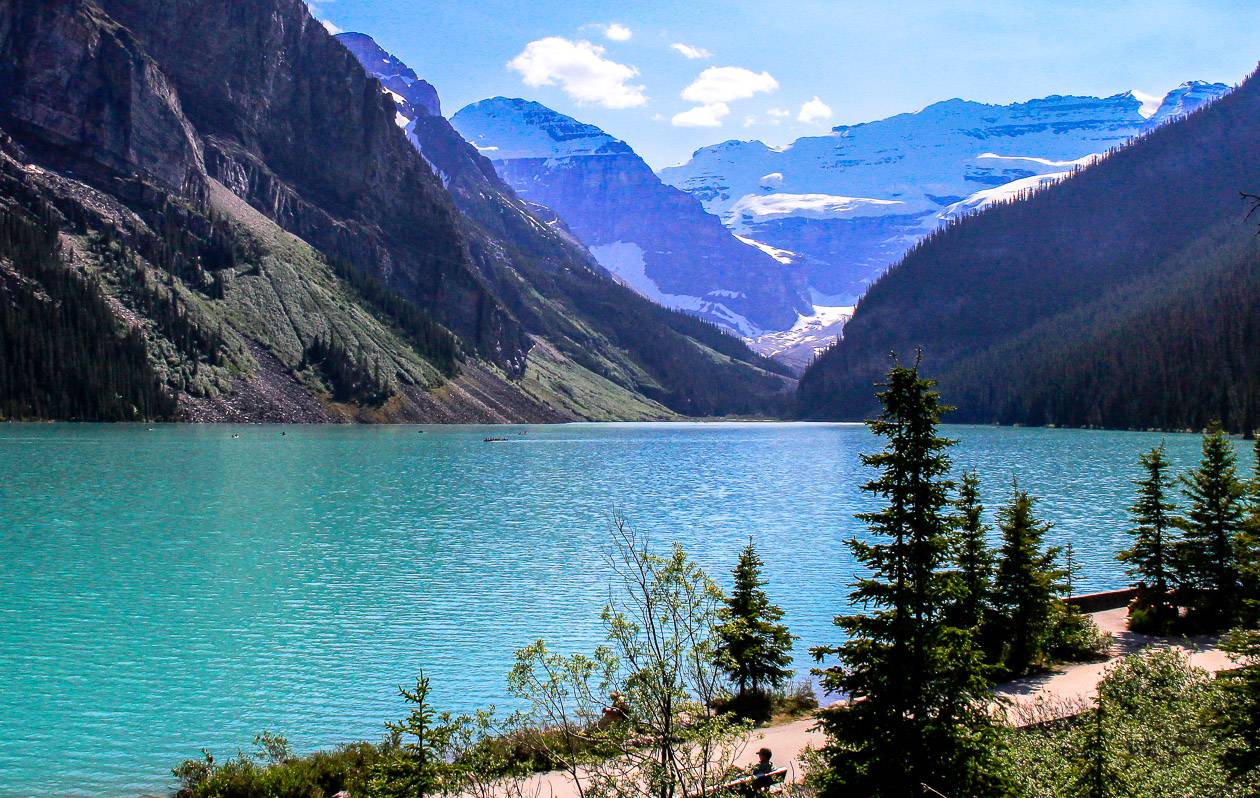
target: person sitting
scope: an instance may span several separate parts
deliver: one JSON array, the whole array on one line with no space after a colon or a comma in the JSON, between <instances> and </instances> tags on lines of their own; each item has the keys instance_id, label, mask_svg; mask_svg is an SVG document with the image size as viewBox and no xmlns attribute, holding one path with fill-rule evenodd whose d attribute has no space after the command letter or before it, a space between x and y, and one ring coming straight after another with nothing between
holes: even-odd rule
<instances>
[{"instance_id":1,"label":"person sitting","mask_svg":"<svg viewBox=\"0 0 1260 798\"><path fill-rule=\"evenodd\" d=\"M764 746L757 751L758 761L749 771L755 777L751 785L753 790L760 793L767 792L774 782L770 775L777 769L772 760L772 751Z\"/></svg>"}]
</instances>

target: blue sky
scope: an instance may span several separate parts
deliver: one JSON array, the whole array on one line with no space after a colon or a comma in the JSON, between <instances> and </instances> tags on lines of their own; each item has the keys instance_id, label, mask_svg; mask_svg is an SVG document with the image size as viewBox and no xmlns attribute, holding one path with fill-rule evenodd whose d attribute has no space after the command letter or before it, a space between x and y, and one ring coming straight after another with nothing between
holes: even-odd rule
<instances>
[{"instance_id":1,"label":"blue sky","mask_svg":"<svg viewBox=\"0 0 1260 798\"><path fill-rule=\"evenodd\" d=\"M1132 89L1158 95L1188 79L1237 83L1260 60L1260 1L1210 2L1077 2L1073 0L998 0L994 2L869 2L862 0L675 2L542 0L311 0L317 16L339 29L367 32L436 86L448 116L472 101L498 95L530 98L600 127L630 143L655 168L682 162L698 147L733 138L760 139L774 146L842 124L870 121L953 97L1003 103L1054 94L1108 95Z\"/></svg>"}]
</instances>

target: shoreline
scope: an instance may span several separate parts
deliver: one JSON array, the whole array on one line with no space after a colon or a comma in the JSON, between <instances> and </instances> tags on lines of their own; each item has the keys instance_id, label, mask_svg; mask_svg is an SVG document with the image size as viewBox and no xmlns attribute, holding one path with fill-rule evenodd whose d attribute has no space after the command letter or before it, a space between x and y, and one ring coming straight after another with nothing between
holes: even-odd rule
<instances>
[{"instance_id":1,"label":"shoreline","mask_svg":"<svg viewBox=\"0 0 1260 798\"><path fill-rule=\"evenodd\" d=\"M1102 631L1111 633L1116 641L1110 657L1104 661L1061 664L1044 673L1025 677L998 685L994 691L999 700L1008 701L1008 711L1018 727L1069 717L1078 712L1095 696L1097 686L1107 668L1122 658L1148 647L1170 647L1188 652L1191 664L1212 673L1236 667L1225 652L1215 646L1216 637L1176 638L1159 638L1131 632L1127 628L1127 608L1121 607L1088 613ZM773 750L775 764L788 768L789 781L801 777L801 756L806 749L819 747L825 740L813 716L753 730L744 743L745 759L754 760L752 752L763 746ZM525 784L525 794L559 798L579 798L579 793L567 774L560 770L534 775Z\"/></svg>"}]
</instances>

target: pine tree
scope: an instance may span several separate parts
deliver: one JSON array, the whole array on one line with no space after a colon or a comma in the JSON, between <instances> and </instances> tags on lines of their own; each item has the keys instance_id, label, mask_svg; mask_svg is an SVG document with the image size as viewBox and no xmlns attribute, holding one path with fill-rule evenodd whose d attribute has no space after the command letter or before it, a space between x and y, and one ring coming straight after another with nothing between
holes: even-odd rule
<instances>
[{"instance_id":1,"label":"pine tree","mask_svg":"<svg viewBox=\"0 0 1260 798\"><path fill-rule=\"evenodd\" d=\"M1179 587L1196 623L1205 629L1220 629L1230 624L1239 608L1239 578L1237 550L1244 540L1244 487L1236 473L1236 457L1228 436L1220 426L1213 424L1203 437L1201 462L1197 469L1182 477L1183 491L1192 504L1183 524L1184 532L1178 548Z\"/></svg>"},{"instance_id":2,"label":"pine tree","mask_svg":"<svg viewBox=\"0 0 1260 798\"><path fill-rule=\"evenodd\" d=\"M718 610L719 622L716 632L720 640L718 650L719 662L737 688L737 699L745 699L750 692L762 692L779 687L791 676L791 649L795 639L786 625L782 624L783 610L771 603L763 588L766 583L761 575L763 564L750 537L733 571L734 585L724 607Z\"/></svg>"},{"instance_id":3,"label":"pine tree","mask_svg":"<svg viewBox=\"0 0 1260 798\"><path fill-rule=\"evenodd\" d=\"M1143 479L1135 481L1138 491L1137 501L1128 509L1134 525L1130 532L1133 538L1133 546L1117 554L1117 559L1129 565L1128 574L1136 580L1138 595L1135 613L1129 622L1138 630L1164 634L1176 620L1178 611L1170 593L1175 574L1173 553L1175 544L1174 531L1178 523L1175 513L1176 506L1167 496L1172 485L1165 445L1161 445L1138 457L1147 474Z\"/></svg>"},{"instance_id":4,"label":"pine tree","mask_svg":"<svg viewBox=\"0 0 1260 798\"><path fill-rule=\"evenodd\" d=\"M1222 646L1242 666L1222 673L1218 678L1227 698L1220 706L1211 723L1226 742L1225 765L1241 780L1260 772L1260 630L1236 629L1227 636Z\"/></svg>"},{"instance_id":5,"label":"pine tree","mask_svg":"<svg viewBox=\"0 0 1260 798\"><path fill-rule=\"evenodd\" d=\"M1063 547L1064 562L1063 577L1064 595L1069 597L1075 595L1076 579L1080 572L1080 566L1079 561L1075 556L1073 543L1069 540Z\"/></svg>"},{"instance_id":6,"label":"pine tree","mask_svg":"<svg viewBox=\"0 0 1260 798\"><path fill-rule=\"evenodd\" d=\"M399 687L400 695L413 707L403 721L386 723L390 733L390 754L374 765L369 778L369 793L376 798L419 798L447 793L458 775L458 769L450 761L450 753L459 739L465 719L452 717L449 713L436 713L429 699L430 684L428 678L421 673L413 690Z\"/></svg>"},{"instance_id":7,"label":"pine tree","mask_svg":"<svg viewBox=\"0 0 1260 798\"><path fill-rule=\"evenodd\" d=\"M821 795L902 798L946 790L953 795L1001 795L1005 781L998 757L996 732L989 712L989 683L971 631L950 625L947 616L955 601L956 574L948 571L952 520L946 515L950 441L936 434L942 407L931 381L920 378L917 364L910 369L895 363L878 397L884 409L878 418L868 422L874 433L887 439L884 451L862 458L880 474L863 489L885 501L883 509L857 516L869 527L869 540L850 539L848 546L869 574L856 582L850 599L867 611L835 619L848 638L838 646L813 649L817 660L836 655L841 663L818 672L826 689L849 696L850 704L823 712L819 721L828 739L820 754L826 768L813 779Z\"/></svg>"},{"instance_id":8,"label":"pine tree","mask_svg":"<svg viewBox=\"0 0 1260 798\"><path fill-rule=\"evenodd\" d=\"M1015 484L1011 502L999 511L998 519L1003 541L1000 551L994 591L994 624L1006 651L1000 660L1011 674L1022 674L1044 658L1046 641L1050 630L1062 574L1054 565L1059 555L1059 548L1043 549L1043 540L1051 525L1036 519L1033 512L1036 500Z\"/></svg>"},{"instance_id":9,"label":"pine tree","mask_svg":"<svg viewBox=\"0 0 1260 798\"><path fill-rule=\"evenodd\" d=\"M993 554L987 539L989 527L983 520L983 507L981 503L979 478L974 470L963 474L955 503L957 532L955 559L959 573L961 593L957 602L956 622L960 627L976 629L981 626L990 599L993 577Z\"/></svg>"}]
</instances>

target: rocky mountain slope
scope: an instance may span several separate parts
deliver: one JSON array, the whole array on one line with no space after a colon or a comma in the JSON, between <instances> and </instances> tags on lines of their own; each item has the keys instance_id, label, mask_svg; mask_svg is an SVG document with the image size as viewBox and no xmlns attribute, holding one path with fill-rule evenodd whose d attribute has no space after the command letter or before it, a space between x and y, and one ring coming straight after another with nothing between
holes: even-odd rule
<instances>
[{"instance_id":1,"label":"rocky mountain slope","mask_svg":"<svg viewBox=\"0 0 1260 798\"><path fill-rule=\"evenodd\" d=\"M1189 115L1164 125L1090 167L1028 198L992 205L933 234L878 280L860 303L839 344L824 354L803 376L799 392L802 415L814 418L860 418L872 410L871 386L887 366L889 351L909 358L921 346L925 371L939 378L947 399L959 408L953 418L964 421L1126 427L1198 428L1217 417L1237 431L1260 424L1260 361L1251 342L1260 329L1260 246L1242 193L1260 188L1260 81L1254 75L1233 92Z\"/></svg>"},{"instance_id":2,"label":"rocky mountain slope","mask_svg":"<svg viewBox=\"0 0 1260 798\"><path fill-rule=\"evenodd\" d=\"M8 417L490 421L662 417L674 413L759 412L772 406L785 383L742 345L692 318L652 306L606 277L586 255L505 192L500 203L471 203L461 193L475 178L450 186L453 167L440 176L399 129L396 102L308 12L301 0L236 0L216 5L187 0L0 0L0 346L7 355L0 377L0 413ZM436 112L436 95L399 71L413 108ZM488 163L452 144L452 161L463 159L469 175L495 173ZM66 385L88 386L69 399Z\"/></svg>"},{"instance_id":3,"label":"rocky mountain slope","mask_svg":"<svg viewBox=\"0 0 1260 798\"><path fill-rule=\"evenodd\" d=\"M472 104L452 116L451 124L492 162L503 179L523 198L552 208L604 267L639 293L666 306L687 311L744 336L790 328L809 307L801 273L770 250L734 237L690 195L663 184L631 147L594 126L585 124L534 102L500 97Z\"/></svg>"},{"instance_id":4,"label":"rocky mountain slope","mask_svg":"<svg viewBox=\"0 0 1260 798\"><path fill-rule=\"evenodd\" d=\"M687 164L661 170L662 180L694 195L736 233L786 251L804 268L817 305L851 305L883 271L928 233L952 218L1062 178L1075 168L1227 93L1226 85L1191 82L1171 91L1156 108L1146 105L1130 92L1106 98L1055 96L1007 105L992 105L955 99L933 104L922 110L864 124L836 127L826 135L802 138L783 148L772 148L758 141L729 141L698 150Z\"/></svg>"}]
</instances>

